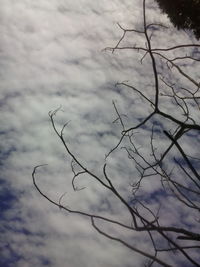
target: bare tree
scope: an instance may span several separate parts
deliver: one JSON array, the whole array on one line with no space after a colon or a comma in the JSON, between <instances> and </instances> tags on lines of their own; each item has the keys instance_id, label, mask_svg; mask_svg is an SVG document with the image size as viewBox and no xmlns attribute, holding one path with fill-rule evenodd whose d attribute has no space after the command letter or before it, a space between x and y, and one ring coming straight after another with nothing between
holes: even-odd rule
<instances>
[{"instance_id":1,"label":"bare tree","mask_svg":"<svg viewBox=\"0 0 200 267\"><path fill-rule=\"evenodd\" d=\"M127 210L131 217L131 222L126 224L116 220L96 214L75 210L61 204L62 196L56 202L43 192L36 182L36 170L43 165L35 166L32 174L33 182L35 187L41 195L54 205L67 212L79 214L89 218L94 229L105 237L114 240L133 251L142 255L147 261L146 265L151 266L158 264L162 266L173 266L167 263L162 255L176 255L177 263L186 266L200 266L198 255L200 247L199 216L200 206L199 202L200 196L200 162L199 149L192 145L193 141L199 139L200 127L199 118L200 103L199 82L184 69L184 62L197 65L200 60L199 53L200 44L184 44L163 48L153 46L153 39L155 30L166 27L159 23L147 23L146 15L145 0L143 0L143 29L127 29L118 23L123 35L115 46L106 48L114 53L118 50L132 50L142 54L141 62L150 59L154 84L152 89L153 97L148 94L147 88L137 88L127 82L116 83L116 86L130 90L136 95L140 97L143 102L151 111L147 116L139 120L137 124L127 126L127 118L119 112L117 105L113 100L113 106L116 113L116 120L121 128L121 137L115 147L107 154L102 171L102 176L97 175L86 167L70 148L63 135L67 125L66 123L60 131L56 128L55 116L59 109L49 112L52 127L67 153L72 159L71 167L73 175L72 182L73 189L77 191L76 180L82 175L88 175L103 187L110 191ZM107 160L116 150L126 154L133 163L135 175L130 198L123 197L119 189L114 183L107 170ZM118 226L133 233L138 232L145 235L151 245L151 253L117 236L112 235L101 228L98 223L99 221L108 223L112 226ZM173 213L181 214L182 210L193 218L190 226L180 220L175 223L168 220L166 225L164 220L163 203L169 200L175 205L170 207ZM149 136L149 153L142 153L135 141L137 131L144 128L148 130ZM127 33L139 34L144 37L145 46L126 45L126 39ZM144 182L150 179L160 184L155 191L143 194L142 187ZM152 204L156 201L160 208L156 211ZM172 58L168 55L175 50L176 57ZM74 165L79 167L78 172ZM181 86L184 81L186 86ZM162 139L164 145L158 146L161 144Z\"/></svg>"}]
</instances>

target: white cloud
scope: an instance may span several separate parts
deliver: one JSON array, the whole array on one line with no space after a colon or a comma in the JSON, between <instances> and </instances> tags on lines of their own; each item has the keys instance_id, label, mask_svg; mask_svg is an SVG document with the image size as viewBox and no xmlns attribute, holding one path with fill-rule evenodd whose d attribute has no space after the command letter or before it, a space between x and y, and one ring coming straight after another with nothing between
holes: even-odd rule
<instances>
[{"instance_id":1,"label":"white cloud","mask_svg":"<svg viewBox=\"0 0 200 267\"><path fill-rule=\"evenodd\" d=\"M116 117L111 100L117 100L117 106L122 113L128 113L127 123L132 124L147 114L151 109L143 103L138 96L122 87L115 88L113 84L126 80L145 91L149 90L149 95L153 95L151 87L153 83L151 67L147 60L143 65L137 63L141 56L131 51L117 51L113 54L100 51L105 47L115 45L122 33L116 26L117 21L128 27L139 26L142 18L140 1L118 1L61 1L1 0L0 23L1 36L0 65L1 89L0 93L1 127L2 172L2 180L6 181L16 198L9 209L1 216L3 240L2 238L3 257L10 266L28 267L45 265L58 267L63 266L77 267L82 266L94 267L141 266L144 258L97 234L88 220L79 216L69 215L52 206L38 194L32 184L31 175L34 166L45 163L50 164L37 172L37 180L42 189L56 201L64 192L68 192L62 200L68 207L106 214L114 218L118 217L125 223L130 223L129 215L119 201L85 175L76 183L81 187L86 185L86 189L79 192L73 192L71 185L72 174L70 167L70 158L66 156L65 150L53 131L47 112L62 106L55 119L58 127L71 120L65 131L66 140L69 141L70 147L83 163L96 173L102 175L102 166L105 155L117 142L121 132L119 124L111 124ZM113 183L119 187L123 196L127 199L131 191L130 183L136 176L136 172L130 173L133 163L120 151L109 159L108 173L113 179ZM148 129L143 129L135 138L136 143L147 157L146 144L149 144ZM149 241L142 243L144 236L137 233L131 235L118 231L127 238L133 237L132 243L141 242L141 247L145 250L149 250ZM157 189L157 184L147 181L143 185L144 193ZM178 34L180 40L176 40L177 32L169 36L169 44L184 40L185 34ZM151 21L160 19L160 15L157 11L151 9ZM166 45L165 34L160 32L159 46ZM141 37L131 37L127 42L141 43ZM164 222L171 220L167 206ZM166 23L166 17L161 18ZM137 108L132 108L134 103ZM157 206L152 203L156 210Z\"/></svg>"}]
</instances>

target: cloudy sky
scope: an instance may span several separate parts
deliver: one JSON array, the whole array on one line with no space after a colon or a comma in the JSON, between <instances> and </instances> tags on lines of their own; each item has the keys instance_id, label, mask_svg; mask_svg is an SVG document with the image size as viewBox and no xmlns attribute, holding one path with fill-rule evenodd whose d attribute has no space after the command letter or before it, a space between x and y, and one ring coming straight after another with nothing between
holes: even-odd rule
<instances>
[{"instance_id":1,"label":"cloudy sky","mask_svg":"<svg viewBox=\"0 0 200 267\"><path fill-rule=\"evenodd\" d=\"M129 81L137 87L142 89L147 88L149 96L154 95L150 88L153 83L151 64L147 61L140 64L141 55L133 51L117 51L113 53L102 50L109 46L115 46L122 33L116 23L128 28L142 29L142 4L140 0L114 0L110 1L76 0L40 0L36 1L26 0L0 0L0 108L1 112L0 123L0 147L1 187L0 192L1 208L0 223L1 235L0 247L1 251L0 266L28 267L37 266L97 267L142 266L145 258L98 234L91 226L90 220L77 215L71 215L55 207L39 195L32 183L31 174L35 165L49 164L37 171L37 181L41 189L57 202L63 193L62 203L70 208L94 212L116 218L125 223L130 224L129 215L124 208L111 194L85 175L77 181L77 186L85 189L74 193L71 183L72 175L70 164L71 160L53 130L47 112L62 107L55 117L56 125L60 129L64 123L70 121L65 131L65 137L71 149L84 165L101 177L105 156L118 142L121 130L120 125L112 122L117 118L112 101L114 100L120 112L128 115L133 123L148 114L150 107L141 104L141 99L123 87L114 87L117 82ZM127 198L131 193L130 184L133 180L134 168L124 152L115 154L108 159L110 173L121 193ZM176 44L190 41L186 33L173 30L170 35L161 30L153 43L156 47ZM133 235L120 229L109 229L109 226L99 222L102 227L128 240L135 239L142 249L148 251L148 243L137 234ZM149 22L158 21L170 25L166 15L161 15L154 2L147 1ZM130 44L142 44L143 40L139 34L131 34L126 41ZM145 139L147 134L144 130L143 136L137 135L136 142L144 147L149 140ZM147 192L156 189L158 185L147 181L143 190Z\"/></svg>"}]
</instances>

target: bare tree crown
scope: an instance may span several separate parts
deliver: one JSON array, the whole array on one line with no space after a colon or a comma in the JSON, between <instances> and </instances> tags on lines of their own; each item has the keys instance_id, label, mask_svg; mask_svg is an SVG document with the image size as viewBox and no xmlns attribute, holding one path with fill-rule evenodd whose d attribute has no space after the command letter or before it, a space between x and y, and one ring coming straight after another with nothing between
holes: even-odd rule
<instances>
[{"instance_id":1,"label":"bare tree crown","mask_svg":"<svg viewBox=\"0 0 200 267\"><path fill-rule=\"evenodd\" d=\"M200 45L192 43L166 47L155 47L152 42L154 31L161 29L165 30L165 26L159 23L148 24L146 13L146 1L143 0L143 29L127 29L118 24L122 32L122 36L114 47L109 47L105 49L115 53L120 50L130 50L141 54L141 62L150 61L154 86L151 88L152 96L146 88L139 88L127 82L120 82L115 85L125 90L131 90L135 96L139 97L150 110L149 114L132 126L125 116L121 114L115 100L113 103L116 119L120 126L121 136L115 146L107 153L102 172L103 178L87 168L71 150L63 135L67 125L66 123L60 132L56 126L55 116L59 109L48 113L54 131L62 143L67 154L71 157L72 181L72 188L77 191L76 180L83 174L89 176L115 196L118 200L130 214L131 222L127 217L127 224L101 215L73 209L62 205L62 195L57 202L44 194L36 182L36 170L43 165L34 167L32 175L34 185L40 194L50 202L66 212L79 214L89 218L94 229L102 235L119 243L136 253L140 254L147 260L146 265L174 266L174 264L189 266L200 266L198 255L200 248L199 216L200 208L200 175L199 171L200 161L199 148L191 145L195 138L199 140L200 126L199 115L200 105L199 101L200 95L199 89L200 84L195 75L186 71L183 63L188 60L197 67L200 60L199 55ZM126 154L134 167L134 175L131 187L131 194L128 199L122 195L119 188L114 183L107 170L107 159L116 151ZM116 225L123 229L131 231L132 236L139 231L149 243L150 252L143 249L117 236L112 235L101 227L102 221L114 227ZM165 224L164 210L168 200L175 204L170 209L180 214L183 210L194 219L189 226L180 221L174 223L169 220ZM148 154L142 152L135 141L135 136L139 129L147 129L149 141ZM143 35L145 46L127 45L125 41L127 33ZM143 194L142 187L143 183L150 179L160 184L155 191ZM170 53L175 51L176 57L171 57ZM171 260L167 263L165 259L170 256ZM160 207L155 211L154 203ZM170 110L176 110L175 114ZM75 165L79 167L77 172Z\"/></svg>"}]
</instances>

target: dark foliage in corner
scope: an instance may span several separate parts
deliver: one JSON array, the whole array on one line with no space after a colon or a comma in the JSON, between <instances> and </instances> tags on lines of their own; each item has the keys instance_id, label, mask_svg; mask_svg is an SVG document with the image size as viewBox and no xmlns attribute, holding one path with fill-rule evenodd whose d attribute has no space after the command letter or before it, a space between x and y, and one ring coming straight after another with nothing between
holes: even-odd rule
<instances>
[{"instance_id":1,"label":"dark foliage in corner","mask_svg":"<svg viewBox=\"0 0 200 267\"><path fill-rule=\"evenodd\" d=\"M200 1L198 0L155 0L158 4L162 11L166 13L175 27L179 29L191 30L194 34L197 39L199 39L200 37Z\"/></svg>"}]
</instances>

